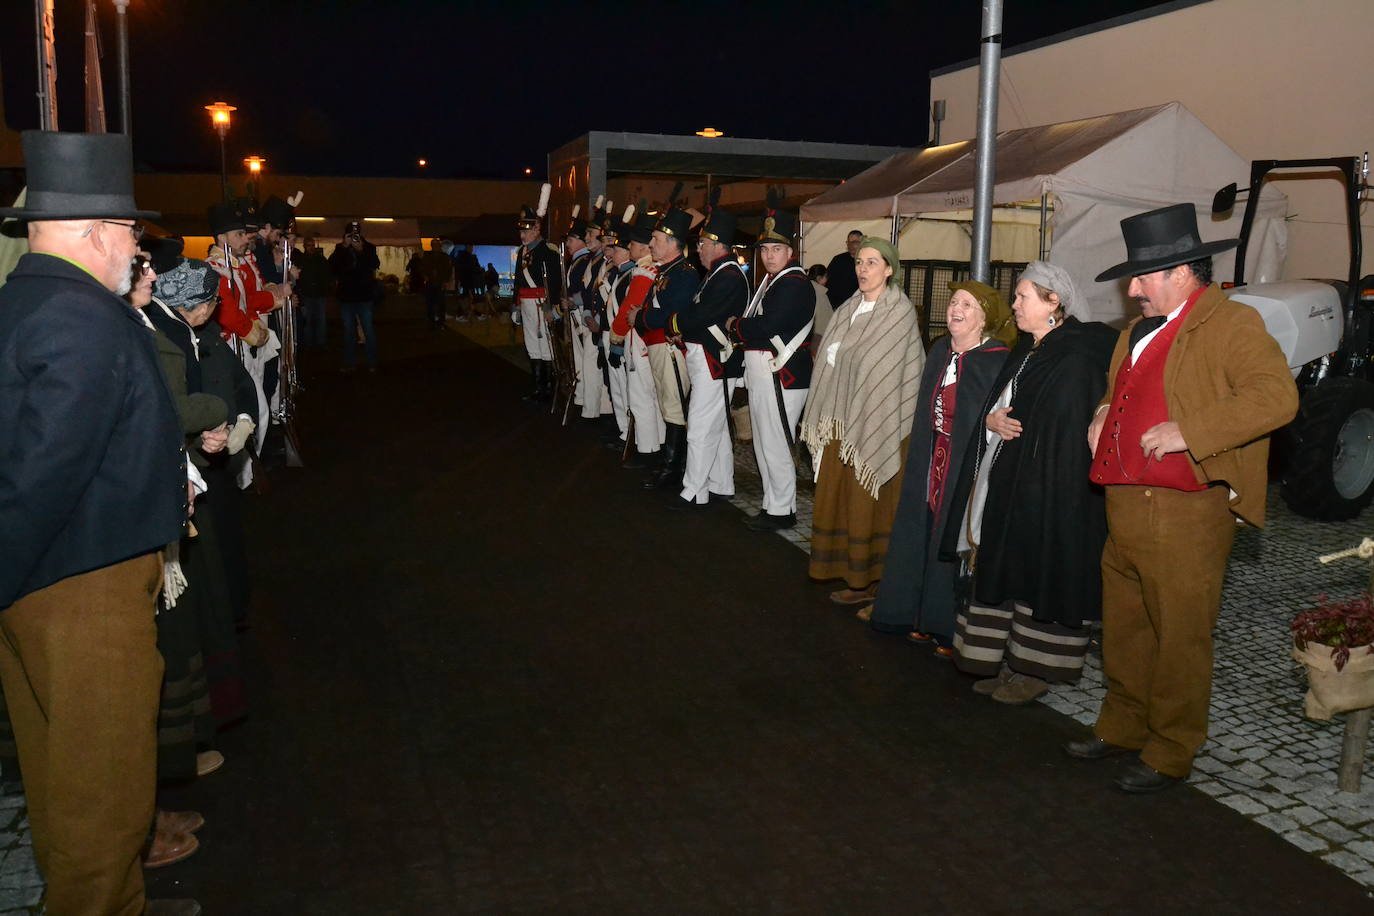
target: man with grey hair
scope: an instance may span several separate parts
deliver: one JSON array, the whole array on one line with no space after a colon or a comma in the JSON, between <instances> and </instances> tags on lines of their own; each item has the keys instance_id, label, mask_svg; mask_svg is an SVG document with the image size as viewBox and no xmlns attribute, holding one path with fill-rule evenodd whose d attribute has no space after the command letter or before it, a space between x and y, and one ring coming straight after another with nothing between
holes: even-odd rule
<instances>
[{"instance_id":1,"label":"man with grey hair","mask_svg":"<svg viewBox=\"0 0 1374 916\"><path fill-rule=\"evenodd\" d=\"M47 881L48 913L199 913L194 901L145 902L140 853L154 816L157 714L163 666L156 644L155 602L162 580L161 547L180 538L189 509L186 458L177 412L159 367L152 334L120 295L129 290L141 219L158 217L134 205L130 140L124 135L27 131L22 137L29 184L26 205L0 209L0 217L26 222L30 247L0 290L0 558L0 675L23 770L35 858Z\"/></svg>"}]
</instances>

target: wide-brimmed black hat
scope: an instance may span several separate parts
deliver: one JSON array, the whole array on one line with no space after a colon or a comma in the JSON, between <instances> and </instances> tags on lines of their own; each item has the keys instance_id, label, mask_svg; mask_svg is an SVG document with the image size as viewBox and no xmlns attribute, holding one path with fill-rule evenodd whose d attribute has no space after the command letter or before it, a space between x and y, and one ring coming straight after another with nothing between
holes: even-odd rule
<instances>
[{"instance_id":1,"label":"wide-brimmed black hat","mask_svg":"<svg viewBox=\"0 0 1374 916\"><path fill-rule=\"evenodd\" d=\"M272 195L263 203L258 214L262 225L270 224L277 229L285 230L289 227L295 216L295 210L290 204L276 195Z\"/></svg>"},{"instance_id":2,"label":"wide-brimmed black hat","mask_svg":"<svg viewBox=\"0 0 1374 916\"><path fill-rule=\"evenodd\" d=\"M517 220L517 229L522 230L537 229L541 229L541 220L534 209L527 205L523 205Z\"/></svg>"},{"instance_id":3,"label":"wide-brimmed black hat","mask_svg":"<svg viewBox=\"0 0 1374 916\"><path fill-rule=\"evenodd\" d=\"M660 217L653 229L677 240L685 248L691 226L691 215L685 211L676 207L672 207Z\"/></svg>"},{"instance_id":4,"label":"wide-brimmed black hat","mask_svg":"<svg viewBox=\"0 0 1374 916\"><path fill-rule=\"evenodd\" d=\"M1165 207L1123 219L1120 224L1127 251L1127 260L1099 274L1095 279L1099 282L1150 273L1209 257L1239 246L1239 238L1206 243L1201 241L1197 226L1196 207L1187 203Z\"/></svg>"},{"instance_id":5,"label":"wide-brimmed black hat","mask_svg":"<svg viewBox=\"0 0 1374 916\"><path fill-rule=\"evenodd\" d=\"M211 234L215 236L235 230L247 230L246 216L236 203L229 203L223 202L212 204L207 210L207 220Z\"/></svg>"},{"instance_id":6,"label":"wide-brimmed black hat","mask_svg":"<svg viewBox=\"0 0 1374 916\"><path fill-rule=\"evenodd\" d=\"M785 211L768 209L764 213L760 230L755 246L771 243L785 244L794 248L798 248L798 238L799 222L797 214Z\"/></svg>"},{"instance_id":7,"label":"wide-brimmed black hat","mask_svg":"<svg viewBox=\"0 0 1374 916\"><path fill-rule=\"evenodd\" d=\"M26 130L21 136L27 180L26 200L24 206L0 208L0 217L24 221L98 219L158 219L161 213L139 209L134 200L131 140L127 135Z\"/></svg>"}]
</instances>

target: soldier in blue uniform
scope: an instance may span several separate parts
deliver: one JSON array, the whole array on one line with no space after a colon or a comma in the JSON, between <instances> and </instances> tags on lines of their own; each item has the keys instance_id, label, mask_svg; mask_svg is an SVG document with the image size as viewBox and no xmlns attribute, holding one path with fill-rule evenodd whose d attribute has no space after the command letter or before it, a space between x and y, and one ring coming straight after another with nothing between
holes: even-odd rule
<instances>
[{"instance_id":1,"label":"soldier in blue uniform","mask_svg":"<svg viewBox=\"0 0 1374 916\"><path fill-rule=\"evenodd\" d=\"M582 370L585 359L585 351L592 346L590 334L585 325L586 269L592 258L592 252L585 240L588 224L580 215L580 205L576 205L563 241L567 262L563 273L567 280L567 291L564 303L564 320L568 321L571 340L572 368L575 379L573 402L579 407L583 405L585 385Z\"/></svg>"},{"instance_id":2,"label":"soldier in blue uniform","mask_svg":"<svg viewBox=\"0 0 1374 916\"><path fill-rule=\"evenodd\" d=\"M700 276L685 256L691 217L686 211L671 206L659 219L652 230L650 249L654 259L656 276L651 297L636 317L636 328L647 345L658 397L659 410L666 425L662 460L659 468L644 481L644 488L649 489L681 486L686 457L687 401L690 385L684 352L680 344L667 342L666 324L671 315L689 309L700 282Z\"/></svg>"},{"instance_id":3,"label":"soldier in blue uniform","mask_svg":"<svg viewBox=\"0 0 1374 916\"><path fill-rule=\"evenodd\" d=\"M754 447L764 490L761 512L746 522L752 530L779 530L795 526L796 480L793 450L797 426L808 395L812 365L809 337L817 304L812 285L797 261L798 215L767 208L756 246L765 273L742 318L727 320L732 338L744 348L744 377L748 392Z\"/></svg>"},{"instance_id":4,"label":"soldier in blue uniform","mask_svg":"<svg viewBox=\"0 0 1374 916\"><path fill-rule=\"evenodd\" d=\"M541 220L532 208L525 206L517 222L521 242L514 274L516 308L511 317L523 326L525 346L532 365L533 391L524 400L545 401L552 397L552 330L549 315L553 304L560 300L562 293L562 270L558 249L543 239Z\"/></svg>"},{"instance_id":5,"label":"soldier in blue uniform","mask_svg":"<svg viewBox=\"0 0 1374 916\"><path fill-rule=\"evenodd\" d=\"M603 370L602 344L604 323L601 316L604 306L600 298L600 282L608 267L601 239L601 226L606 217L599 197L591 217L583 227L582 239L590 253L580 279L584 289L582 313L582 321L588 336L579 370L582 387L582 417L588 420L597 420L611 409L608 389Z\"/></svg>"},{"instance_id":6,"label":"soldier in blue uniform","mask_svg":"<svg viewBox=\"0 0 1374 916\"><path fill-rule=\"evenodd\" d=\"M685 467L682 492L672 504L674 508L707 507L712 499L726 499L734 494L733 450L729 426L729 405L734 388L743 373L743 351L729 342L725 330L728 320L741 317L749 300L749 282L731 247L735 238L736 216L712 205L698 237L697 253L707 275L687 308L668 316L669 341L685 344L687 370L690 382Z\"/></svg>"}]
</instances>

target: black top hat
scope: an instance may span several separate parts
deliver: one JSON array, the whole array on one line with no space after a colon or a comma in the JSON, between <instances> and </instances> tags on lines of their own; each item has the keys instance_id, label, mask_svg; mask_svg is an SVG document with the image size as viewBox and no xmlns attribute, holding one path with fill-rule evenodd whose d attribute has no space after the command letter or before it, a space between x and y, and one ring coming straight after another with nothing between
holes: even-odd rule
<instances>
[{"instance_id":1,"label":"black top hat","mask_svg":"<svg viewBox=\"0 0 1374 916\"><path fill-rule=\"evenodd\" d=\"M26 130L21 136L27 177L27 198L24 206L0 208L0 216L25 221L96 219L157 219L161 213L139 209L134 201L131 140L127 135Z\"/></svg>"},{"instance_id":2,"label":"black top hat","mask_svg":"<svg viewBox=\"0 0 1374 916\"><path fill-rule=\"evenodd\" d=\"M1158 209L1123 219L1120 224L1127 251L1127 260L1099 274L1095 279L1099 282L1150 273L1198 260L1235 248L1239 245L1239 238L1206 243L1201 241L1197 226L1196 209L1193 204L1184 203Z\"/></svg>"},{"instance_id":3,"label":"black top hat","mask_svg":"<svg viewBox=\"0 0 1374 916\"><path fill-rule=\"evenodd\" d=\"M668 236L675 239L685 248L691 225L691 215L685 211L673 206L661 216L654 228Z\"/></svg>"},{"instance_id":4,"label":"black top hat","mask_svg":"<svg viewBox=\"0 0 1374 916\"><path fill-rule=\"evenodd\" d=\"M270 224L277 229L284 230L289 227L295 215L294 208L284 200L275 195L271 195L260 209L259 215L263 225Z\"/></svg>"},{"instance_id":5,"label":"black top hat","mask_svg":"<svg viewBox=\"0 0 1374 916\"><path fill-rule=\"evenodd\" d=\"M212 235L219 235L234 230L245 230L247 226L246 217L236 203L216 203L209 206L207 220Z\"/></svg>"},{"instance_id":6,"label":"black top hat","mask_svg":"<svg viewBox=\"0 0 1374 916\"><path fill-rule=\"evenodd\" d=\"M534 209L527 205L523 205L517 220L517 226L518 230L541 229L541 220Z\"/></svg>"},{"instance_id":7,"label":"black top hat","mask_svg":"<svg viewBox=\"0 0 1374 916\"><path fill-rule=\"evenodd\" d=\"M798 247L798 232L799 226L798 215L794 213L769 209L765 211L760 230L755 245L761 245L771 243L778 243L788 245L794 248Z\"/></svg>"},{"instance_id":8,"label":"black top hat","mask_svg":"<svg viewBox=\"0 0 1374 916\"><path fill-rule=\"evenodd\" d=\"M184 238L177 236L166 236L156 237L145 234L139 242L139 247L148 254L153 268L159 275L174 268L182 260L181 256L184 249Z\"/></svg>"}]
</instances>

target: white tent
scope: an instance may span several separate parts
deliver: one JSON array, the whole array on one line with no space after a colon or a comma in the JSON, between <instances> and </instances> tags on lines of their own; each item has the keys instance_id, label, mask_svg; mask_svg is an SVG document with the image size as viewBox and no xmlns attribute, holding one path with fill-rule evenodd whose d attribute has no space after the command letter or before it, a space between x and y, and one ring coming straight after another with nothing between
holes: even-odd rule
<instances>
[{"instance_id":1,"label":"white tent","mask_svg":"<svg viewBox=\"0 0 1374 916\"><path fill-rule=\"evenodd\" d=\"M1239 235L1241 205L1225 221L1209 217L1214 191L1231 182L1247 186L1250 166L1178 101L1163 105L1063 123L1002 132L998 138L992 260L1023 261L1037 258L1040 242L1038 206L1043 199L1048 214L1045 244L1051 260L1070 271L1094 319L1117 322L1138 312L1125 295L1126 281L1096 284L1092 277L1126 257L1118 222L1126 216L1175 203L1192 202L1198 207L1200 234L1205 242ZM844 234L853 228L890 238L894 221L900 228L899 249L903 258L968 260L969 246L960 216L973 205L975 144L972 140L898 154L811 200L801 210L805 263L823 262L843 248ZM1252 232L1246 267L1246 279L1255 283L1279 279L1286 250L1285 197L1266 185ZM1214 259L1217 279L1230 279L1234 267L1232 253Z\"/></svg>"}]
</instances>

